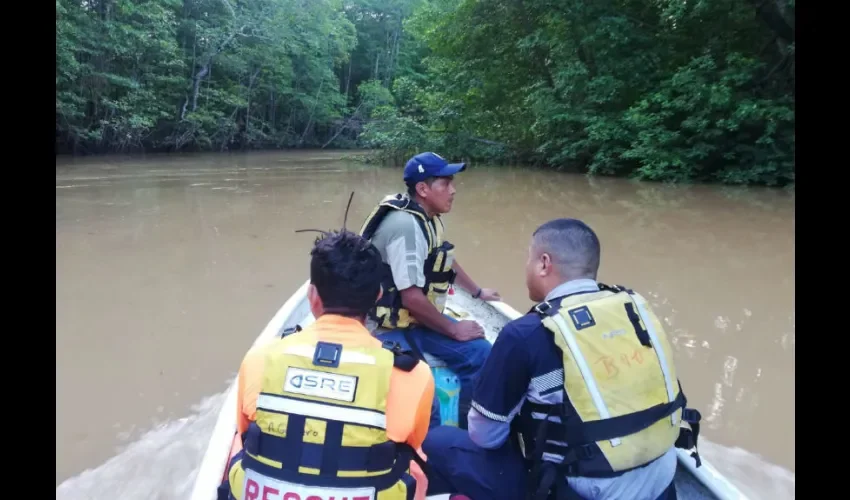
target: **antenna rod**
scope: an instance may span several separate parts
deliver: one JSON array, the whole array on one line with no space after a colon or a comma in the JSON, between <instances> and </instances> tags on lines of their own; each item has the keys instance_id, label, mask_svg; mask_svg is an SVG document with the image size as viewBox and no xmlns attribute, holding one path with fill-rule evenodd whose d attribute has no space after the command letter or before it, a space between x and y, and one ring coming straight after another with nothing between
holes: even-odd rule
<instances>
[{"instance_id":1,"label":"antenna rod","mask_svg":"<svg viewBox=\"0 0 850 500\"><path fill-rule=\"evenodd\" d=\"M347 218L354 194L354 191L352 191L345 211L343 225L343 231L345 231L346 230Z\"/></svg>"}]
</instances>

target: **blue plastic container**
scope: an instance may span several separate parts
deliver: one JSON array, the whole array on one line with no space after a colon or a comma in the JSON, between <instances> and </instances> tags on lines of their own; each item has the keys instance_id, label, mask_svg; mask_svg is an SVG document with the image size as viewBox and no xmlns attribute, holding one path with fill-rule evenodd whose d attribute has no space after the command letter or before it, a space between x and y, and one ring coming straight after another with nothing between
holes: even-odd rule
<instances>
[{"instance_id":1,"label":"blue plastic container","mask_svg":"<svg viewBox=\"0 0 850 500\"><path fill-rule=\"evenodd\" d=\"M430 367L435 381L435 390L440 406L440 414L441 424L451 426L458 427L458 422L460 386L459 377L451 370L447 366L444 362L425 353L426 361Z\"/></svg>"}]
</instances>

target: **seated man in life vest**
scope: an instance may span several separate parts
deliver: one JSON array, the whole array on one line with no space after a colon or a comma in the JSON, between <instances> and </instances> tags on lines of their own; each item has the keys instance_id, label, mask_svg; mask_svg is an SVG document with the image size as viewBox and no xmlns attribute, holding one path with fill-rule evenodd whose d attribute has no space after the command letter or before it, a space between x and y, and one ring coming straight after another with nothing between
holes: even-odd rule
<instances>
[{"instance_id":1,"label":"seated man in life vest","mask_svg":"<svg viewBox=\"0 0 850 500\"><path fill-rule=\"evenodd\" d=\"M418 464L425 464L418 452L428 428L435 385L428 366L394 346L374 338L364 325L366 314L381 294L380 280L382 263L379 251L365 239L347 230L318 239L311 253L308 299L315 322L303 329L293 327L271 343L252 348L240 365L236 414L238 430L228 473L219 489L219 499L253 500L340 499L424 500L427 481Z\"/></svg>"},{"instance_id":2,"label":"seated man in life vest","mask_svg":"<svg viewBox=\"0 0 850 500\"><path fill-rule=\"evenodd\" d=\"M538 303L528 313L504 326L476 383L468 432L446 426L430 430L423 447L432 466L429 493L458 491L475 500L524 499L651 500L676 498L674 479L677 463L676 447L695 448L700 416L696 410L685 409L686 401L678 382L672 348L664 328L643 297L629 289L608 286L596 281L600 260L600 242L592 229L576 219L555 219L540 226L532 236L526 267L526 281L530 299Z\"/></svg>"},{"instance_id":3,"label":"seated man in life vest","mask_svg":"<svg viewBox=\"0 0 850 500\"><path fill-rule=\"evenodd\" d=\"M498 300L500 295L494 290L479 287L454 258L454 246L444 239L444 226L440 216L451 210L456 191L453 181L454 175L465 170L465 163L451 164L435 153L425 152L412 157L404 168L403 180L407 186L407 193L388 196L367 216L360 233L377 247L385 263L384 294L369 315L377 324L376 336L411 346L413 350L429 354L443 361L459 378L461 387L459 401L459 426L466 429L466 417L471 399L472 382L488 355L491 345L484 337L483 329L476 321L456 321L443 314L449 288L455 281L475 297L487 300Z\"/></svg>"}]
</instances>

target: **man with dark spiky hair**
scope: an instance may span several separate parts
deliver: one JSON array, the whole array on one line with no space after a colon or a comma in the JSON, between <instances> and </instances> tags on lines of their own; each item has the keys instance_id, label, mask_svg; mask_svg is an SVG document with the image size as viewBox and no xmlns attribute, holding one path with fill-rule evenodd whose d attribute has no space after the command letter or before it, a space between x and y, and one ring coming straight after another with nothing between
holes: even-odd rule
<instances>
[{"instance_id":1,"label":"man with dark spiky hair","mask_svg":"<svg viewBox=\"0 0 850 500\"><path fill-rule=\"evenodd\" d=\"M389 500L424 499L428 484L421 468L426 464L418 452L428 430L435 385L428 366L390 343L381 343L364 325L367 314L381 295L381 254L367 239L346 230L324 233L311 249L310 280L307 296L315 322L303 329L297 328L284 332L282 338L251 349L240 366L237 399L237 429L229 471L219 490L219 499L246 500L300 498L381 498Z\"/></svg>"}]
</instances>

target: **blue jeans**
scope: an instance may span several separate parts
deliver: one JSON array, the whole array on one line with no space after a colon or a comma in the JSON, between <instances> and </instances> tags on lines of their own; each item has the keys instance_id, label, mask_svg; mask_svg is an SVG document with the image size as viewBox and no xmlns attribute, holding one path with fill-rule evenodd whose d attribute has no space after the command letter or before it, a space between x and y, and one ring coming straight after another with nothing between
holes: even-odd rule
<instances>
[{"instance_id":1,"label":"blue jeans","mask_svg":"<svg viewBox=\"0 0 850 500\"><path fill-rule=\"evenodd\" d=\"M471 405L473 386L475 378L487 359L492 346L488 340L483 338L465 342L457 341L423 326L417 325L408 328L408 336L416 345L411 347L404 336L405 329L397 329L375 335L381 340L392 340L407 348L414 348L420 352L429 354L440 359L447 364L449 369L458 376L461 388L459 398L458 420L459 428L467 429L467 415ZM435 395L431 421L431 428L439 424L439 403ZM451 321L458 322L453 318L447 316Z\"/></svg>"},{"instance_id":2,"label":"blue jeans","mask_svg":"<svg viewBox=\"0 0 850 500\"><path fill-rule=\"evenodd\" d=\"M466 430L445 426L441 426L428 431L423 446L423 451L428 458L430 469L428 495L448 493L461 493L475 500L515 500L525 498L525 490L528 473L520 453L509 440L499 448L493 449L480 448L472 442Z\"/></svg>"}]
</instances>

